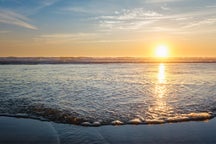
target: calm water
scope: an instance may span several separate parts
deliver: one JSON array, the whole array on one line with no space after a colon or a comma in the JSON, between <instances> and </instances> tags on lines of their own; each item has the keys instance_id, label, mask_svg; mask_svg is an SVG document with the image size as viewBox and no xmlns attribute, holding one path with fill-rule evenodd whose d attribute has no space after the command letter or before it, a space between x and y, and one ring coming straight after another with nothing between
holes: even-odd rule
<instances>
[{"instance_id":1,"label":"calm water","mask_svg":"<svg viewBox=\"0 0 216 144\"><path fill-rule=\"evenodd\" d=\"M216 64L180 63L176 64L101 64L41 65L0 65L0 113L3 115L21 116L34 118L47 119L55 122L81 124L84 122L90 122L85 124L96 122L103 124L111 124L114 120L119 120L124 123L150 123L192 120L203 119L209 119L216 111Z\"/></svg>"}]
</instances>

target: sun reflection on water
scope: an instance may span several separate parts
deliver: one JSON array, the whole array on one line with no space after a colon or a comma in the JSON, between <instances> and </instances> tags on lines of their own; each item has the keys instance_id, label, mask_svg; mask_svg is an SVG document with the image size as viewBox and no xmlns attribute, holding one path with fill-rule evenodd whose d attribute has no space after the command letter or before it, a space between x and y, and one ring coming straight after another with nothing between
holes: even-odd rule
<instances>
[{"instance_id":1,"label":"sun reflection on water","mask_svg":"<svg viewBox=\"0 0 216 144\"><path fill-rule=\"evenodd\" d=\"M166 86L167 85L162 85L166 83L166 79L165 66L164 64L160 64L158 68L158 78L157 76L158 80L158 81L155 88L155 94L156 94L158 98L160 98L164 97L165 94L167 89Z\"/></svg>"},{"instance_id":2,"label":"sun reflection on water","mask_svg":"<svg viewBox=\"0 0 216 144\"><path fill-rule=\"evenodd\" d=\"M149 113L151 113L151 117L155 120L163 120L168 115L172 108L171 107L167 105L167 98L168 88L166 83L167 81L166 73L166 69L165 64L161 63L158 67L158 71L156 75L157 80L155 84L154 98L155 98L153 105L149 109Z\"/></svg>"},{"instance_id":3,"label":"sun reflection on water","mask_svg":"<svg viewBox=\"0 0 216 144\"><path fill-rule=\"evenodd\" d=\"M161 83L165 83L166 82L165 79L166 81L165 69L165 65L164 64L160 64L159 66L158 75L158 82Z\"/></svg>"}]
</instances>

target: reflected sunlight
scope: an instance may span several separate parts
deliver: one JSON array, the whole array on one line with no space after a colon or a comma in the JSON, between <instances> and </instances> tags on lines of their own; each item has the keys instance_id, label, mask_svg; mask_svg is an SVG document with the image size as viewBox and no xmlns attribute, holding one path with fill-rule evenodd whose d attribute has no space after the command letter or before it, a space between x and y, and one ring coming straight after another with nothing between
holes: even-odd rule
<instances>
[{"instance_id":1,"label":"reflected sunlight","mask_svg":"<svg viewBox=\"0 0 216 144\"><path fill-rule=\"evenodd\" d=\"M161 83L165 83L165 79L166 81L165 77L166 79L165 74L165 65L164 64L160 64L159 66L158 75L158 82Z\"/></svg>"},{"instance_id":2,"label":"reflected sunlight","mask_svg":"<svg viewBox=\"0 0 216 144\"><path fill-rule=\"evenodd\" d=\"M165 84L166 82L166 68L165 64L162 63L158 65L158 69L156 77L157 78L157 82L155 84L155 99L152 107L149 107L148 111L152 114L153 113L155 114L151 116L155 120L163 120L166 115L172 110L172 107L168 106L167 103L166 99L166 95L168 92L167 85Z\"/></svg>"},{"instance_id":3,"label":"reflected sunlight","mask_svg":"<svg viewBox=\"0 0 216 144\"><path fill-rule=\"evenodd\" d=\"M164 95L166 91L166 85L161 85L159 84L164 84L166 81L165 66L163 63L161 63L158 68L158 77L157 75L158 80L158 84L156 86L156 93L159 98L162 98Z\"/></svg>"}]
</instances>

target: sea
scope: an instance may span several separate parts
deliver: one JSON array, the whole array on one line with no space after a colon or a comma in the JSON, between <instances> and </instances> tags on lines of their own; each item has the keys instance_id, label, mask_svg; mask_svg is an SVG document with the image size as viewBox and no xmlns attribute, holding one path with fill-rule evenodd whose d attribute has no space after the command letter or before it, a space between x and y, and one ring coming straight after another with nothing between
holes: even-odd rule
<instances>
[{"instance_id":1,"label":"sea","mask_svg":"<svg viewBox=\"0 0 216 144\"><path fill-rule=\"evenodd\" d=\"M101 63L97 64L93 63L85 64L20 64L0 65L0 116L22 117L62 123L86 126L116 125L137 124L156 124L187 121L206 120L213 118L216 113L216 63Z\"/></svg>"}]
</instances>

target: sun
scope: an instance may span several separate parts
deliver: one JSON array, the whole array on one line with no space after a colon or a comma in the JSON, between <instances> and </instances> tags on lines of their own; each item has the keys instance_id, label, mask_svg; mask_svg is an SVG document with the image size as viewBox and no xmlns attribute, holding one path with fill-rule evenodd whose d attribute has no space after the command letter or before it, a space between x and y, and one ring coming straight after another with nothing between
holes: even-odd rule
<instances>
[{"instance_id":1,"label":"sun","mask_svg":"<svg viewBox=\"0 0 216 144\"><path fill-rule=\"evenodd\" d=\"M164 58L168 57L168 47L165 45L159 45L158 47L157 45L155 52L155 56L160 58Z\"/></svg>"}]
</instances>

